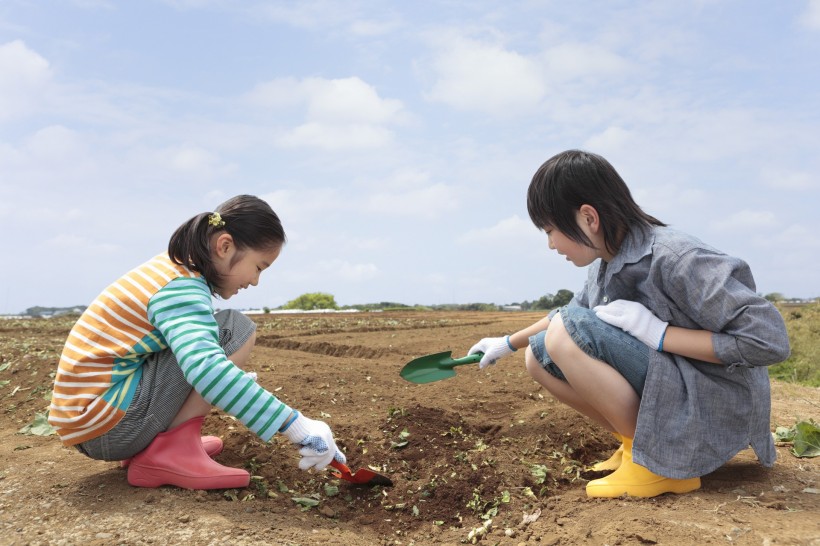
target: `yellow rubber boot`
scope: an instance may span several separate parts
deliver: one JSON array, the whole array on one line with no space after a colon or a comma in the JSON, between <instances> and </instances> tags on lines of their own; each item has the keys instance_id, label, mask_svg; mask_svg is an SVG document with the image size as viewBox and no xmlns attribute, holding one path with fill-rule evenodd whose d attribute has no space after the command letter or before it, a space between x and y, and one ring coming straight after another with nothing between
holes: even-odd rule
<instances>
[{"instance_id":1,"label":"yellow rubber boot","mask_svg":"<svg viewBox=\"0 0 820 546\"><path fill-rule=\"evenodd\" d=\"M622 460L622 456L624 448L623 443L623 438L618 432L611 432L621 444L618 448L607 460L596 463L590 467L594 471L612 471L616 470L620 467Z\"/></svg>"},{"instance_id":2,"label":"yellow rubber boot","mask_svg":"<svg viewBox=\"0 0 820 546\"><path fill-rule=\"evenodd\" d=\"M623 437L623 445L622 462L618 469L606 477L588 482L586 489L588 497L596 497L613 498L625 495L637 497L653 497L666 493L686 493L701 488L700 478L680 479L667 478L653 473L646 468L633 462L632 457L632 439Z\"/></svg>"}]
</instances>

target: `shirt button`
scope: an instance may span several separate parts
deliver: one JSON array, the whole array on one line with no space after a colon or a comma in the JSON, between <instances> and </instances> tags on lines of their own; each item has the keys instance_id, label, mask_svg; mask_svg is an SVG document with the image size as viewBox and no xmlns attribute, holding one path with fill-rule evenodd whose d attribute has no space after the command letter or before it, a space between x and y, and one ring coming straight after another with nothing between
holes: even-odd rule
<instances>
[{"instance_id":1,"label":"shirt button","mask_svg":"<svg viewBox=\"0 0 820 546\"><path fill-rule=\"evenodd\" d=\"M609 301L609 298L606 296L603 297L603 302L606 303Z\"/></svg>"}]
</instances>

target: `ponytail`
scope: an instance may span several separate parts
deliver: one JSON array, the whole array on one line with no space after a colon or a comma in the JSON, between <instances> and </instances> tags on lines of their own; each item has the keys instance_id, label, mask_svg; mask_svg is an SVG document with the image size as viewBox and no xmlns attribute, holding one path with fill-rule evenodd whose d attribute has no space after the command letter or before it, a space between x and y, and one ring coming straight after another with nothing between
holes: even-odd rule
<instances>
[{"instance_id":1,"label":"ponytail","mask_svg":"<svg viewBox=\"0 0 820 546\"><path fill-rule=\"evenodd\" d=\"M286 242L286 236L279 217L265 201L250 195L240 195L230 199L219 205L213 213L201 213L191 218L178 227L169 240L168 253L171 260L201 274L214 295L222 279L212 261L211 252L211 242L215 235L225 232L231 236L238 251L243 251L247 249L264 250L280 247Z\"/></svg>"}]
</instances>

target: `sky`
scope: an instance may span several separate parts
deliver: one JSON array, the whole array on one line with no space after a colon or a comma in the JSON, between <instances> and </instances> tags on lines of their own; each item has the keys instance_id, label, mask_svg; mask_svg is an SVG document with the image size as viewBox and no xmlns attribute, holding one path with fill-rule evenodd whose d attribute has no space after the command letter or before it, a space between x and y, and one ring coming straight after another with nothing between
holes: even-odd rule
<instances>
[{"instance_id":1,"label":"sky","mask_svg":"<svg viewBox=\"0 0 820 546\"><path fill-rule=\"evenodd\" d=\"M258 285L216 305L221 308L275 308L307 292L332 293L340 306L387 301L411 304L515 303L582 287L587 274L548 248L547 236L529 221L525 192L536 169L553 154L575 147L601 154L619 171L642 208L663 221L751 264L759 294L778 292L788 297L820 297L820 0L541 1L386 1L72 0L3 0L0 4L0 221L5 233L0 272L0 314L14 314L33 306L86 306L115 278L165 249L177 225L237 194L254 194L268 201L282 219L289 243Z\"/></svg>"}]
</instances>

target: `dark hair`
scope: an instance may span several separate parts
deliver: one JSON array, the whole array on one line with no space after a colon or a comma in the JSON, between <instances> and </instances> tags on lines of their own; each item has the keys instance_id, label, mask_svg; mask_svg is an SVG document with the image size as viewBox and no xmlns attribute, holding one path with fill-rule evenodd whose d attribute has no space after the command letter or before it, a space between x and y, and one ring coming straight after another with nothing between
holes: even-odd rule
<instances>
[{"instance_id":1,"label":"dark hair","mask_svg":"<svg viewBox=\"0 0 820 546\"><path fill-rule=\"evenodd\" d=\"M211 240L213 235L224 231L231 235L238 251L249 249L264 250L282 246L286 241L286 236L279 218L267 203L257 197L249 195L238 195L219 205L213 212L200 213L179 226L169 240L168 255L173 262L187 267L202 274L214 294L222 279L211 260ZM213 213L218 213L223 222L213 225L210 221Z\"/></svg>"},{"instance_id":2,"label":"dark hair","mask_svg":"<svg viewBox=\"0 0 820 546\"><path fill-rule=\"evenodd\" d=\"M554 227L577 243L592 247L592 243L577 224L576 213L582 205L587 204L595 208L599 216L606 249L613 254L617 252L624 236L635 226L646 228L653 226L666 226L661 221L646 213L635 203L626 184L609 162L599 155L579 150L569 150L551 157L536 171L528 188L527 205L529 216L537 228Z\"/></svg>"}]
</instances>

